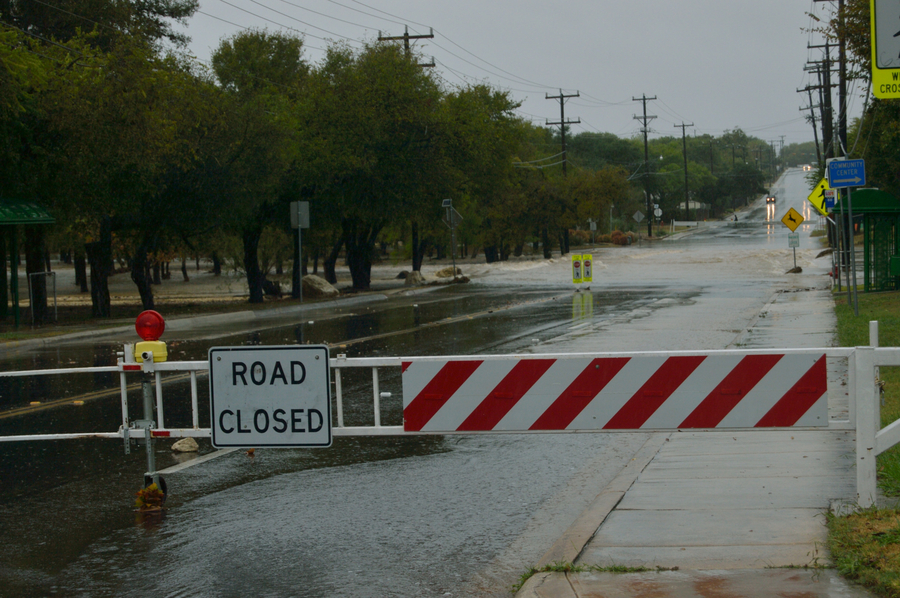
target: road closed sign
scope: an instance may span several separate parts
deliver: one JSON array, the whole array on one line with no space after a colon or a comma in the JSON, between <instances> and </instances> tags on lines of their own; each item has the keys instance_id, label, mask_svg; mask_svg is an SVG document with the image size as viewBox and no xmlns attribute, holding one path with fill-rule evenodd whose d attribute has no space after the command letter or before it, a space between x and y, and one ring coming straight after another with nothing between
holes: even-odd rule
<instances>
[{"instance_id":1,"label":"road closed sign","mask_svg":"<svg viewBox=\"0 0 900 598\"><path fill-rule=\"evenodd\" d=\"M213 446L217 448L254 448L329 447L332 441L329 355L327 346L311 345L291 346L215 347L209 350L211 436Z\"/></svg>"}]
</instances>

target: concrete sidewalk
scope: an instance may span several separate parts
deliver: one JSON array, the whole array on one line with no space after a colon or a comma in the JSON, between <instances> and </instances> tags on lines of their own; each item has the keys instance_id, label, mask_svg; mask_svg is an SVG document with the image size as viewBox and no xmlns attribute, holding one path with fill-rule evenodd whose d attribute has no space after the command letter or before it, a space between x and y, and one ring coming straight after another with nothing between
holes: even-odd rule
<instances>
[{"instance_id":1,"label":"concrete sidewalk","mask_svg":"<svg viewBox=\"0 0 900 598\"><path fill-rule=\"evenodd\" d=\"M665 597L798 596L809 597L840 596L863 597L872 594L840 578L835 571L814 568L829 563L825 514L833 504L855 499L854 432L844 423L827 430L708 432L663 432L653 435L614 481L597 495L596 499L536 565L539 569L554 563L572 563L587 568L648 568L650 572L616 573L599 571L539 573L529 579L518 593L518 598L565 598L643 596ZM734 344L749 348L830 347L834 327L832 302L829 290L808 288L774 295L752 327L741 334ZM829 359L829 414L833 421L847 418L847 399L840 365Z\"/></svg>"}]
</instances>

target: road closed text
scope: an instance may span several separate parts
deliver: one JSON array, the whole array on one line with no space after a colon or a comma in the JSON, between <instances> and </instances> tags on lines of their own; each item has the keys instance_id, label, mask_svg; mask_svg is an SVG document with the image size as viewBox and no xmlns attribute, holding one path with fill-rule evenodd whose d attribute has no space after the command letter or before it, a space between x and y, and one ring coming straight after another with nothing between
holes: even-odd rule
<instances>
[{"instance_id":1,"label":"road closed text","mask_svg":"<svg viewBox=\"0 0 900 598\"><path fill-rule=\"evenodd\" d=\"M318 409L286 409L277 408L270 412L265 409L257 409L253 411L247 411L226 409L220 412L218 420L218 429L225 434L238 433L249 433L253 430L261 434L271 431L277 433L311 433L320 432L326 420Z\"/></svg>"},{"instance_id":2,"label":"road closed text","mask_svg":"<svg viewBox=\"0 0 900 598\"><path fill-rule=\"evenodd\" d=\"M291 361L286 367L280 360L267 368L266 364L260 361L255 361L248 366L246 362L234 361L232 365L232 384L236 386L240 385L247 386L248 382L256 386L281 384L285 385L289 384L296 385L302 384L306 378L306 369L303 363L299 361Z\"/></svg>"}]
</instances>

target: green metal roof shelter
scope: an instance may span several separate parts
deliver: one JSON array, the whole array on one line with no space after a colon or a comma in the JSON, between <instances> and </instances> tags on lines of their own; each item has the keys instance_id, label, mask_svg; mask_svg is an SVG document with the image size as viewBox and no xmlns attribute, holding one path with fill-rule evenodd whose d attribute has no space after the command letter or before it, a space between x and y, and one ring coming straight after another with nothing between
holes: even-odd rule
<instances>
[{"instance_id":1,"label":"green metal roof shelter","mask_svg":"<svg viewBox=\"0 0 900 598\"><path fill-rule=\"evenodd\" d=\"M43 225L54 224L55 220L44 208L33 202L12 199L0 198L0 236L8 240L8 253L10 266L9 281L7 279L7 267L0 268L0 318L5 318L8 314L10 295L12 300L15 328L19 327L21 319L20 315L18 273L19 255L17 227L21 226L25 227ZM0 253L3 257L5 262L7 248L0 237Z\"/></svg>"},{"instance_id":2,"label":"green metal roof shelter","mask_svg":"<svg viewBox=\"0 0 900 598\"><path fill-rule=\"evenodd\" d=\"M900 289L900 200L891 194L877 189L862 188L852 191L852 208L855 221L858 214L862 217L862 229L864 236L864 292L895 290Z\"/></svg>"}]
</instances>

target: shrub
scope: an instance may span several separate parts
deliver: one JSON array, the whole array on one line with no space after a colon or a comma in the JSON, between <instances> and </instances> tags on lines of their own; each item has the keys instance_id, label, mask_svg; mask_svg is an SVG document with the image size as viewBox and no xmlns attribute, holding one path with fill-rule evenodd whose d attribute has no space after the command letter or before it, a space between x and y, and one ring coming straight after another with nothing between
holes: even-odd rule
<instances>
[{"instance_id":1,"label":"shrub","mask_svg":"<svg viewBox=\"0 0 900 598\"><path fill-rule=\"evenodd\" d=\"M569 241L571 246L579 246L586 245L589 243L591 236L589 231L577 230L573 230L569 229Z\"/></svg>"}]
</instances>

